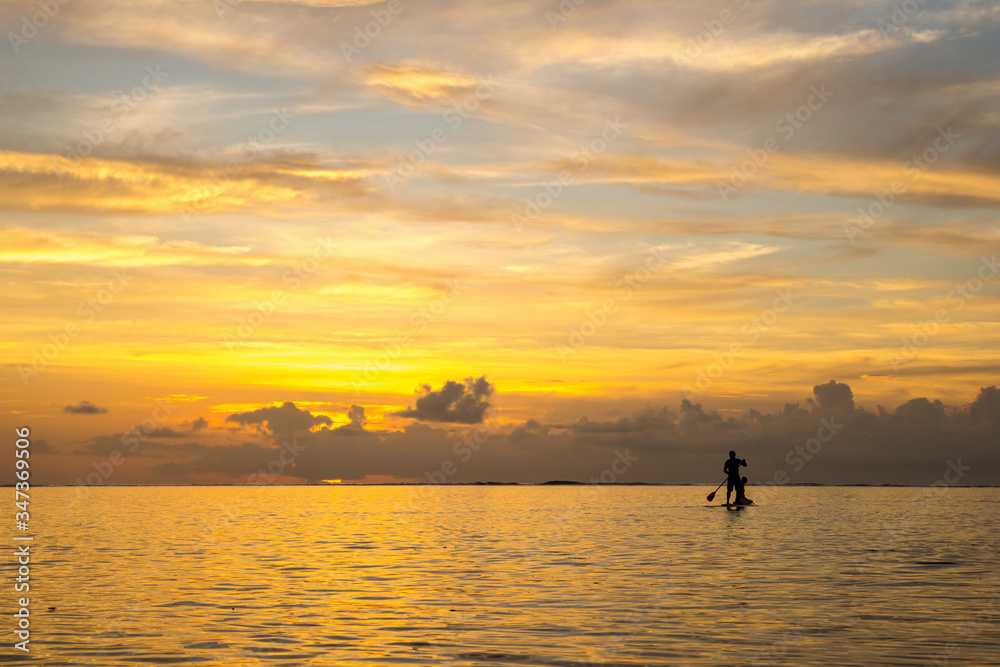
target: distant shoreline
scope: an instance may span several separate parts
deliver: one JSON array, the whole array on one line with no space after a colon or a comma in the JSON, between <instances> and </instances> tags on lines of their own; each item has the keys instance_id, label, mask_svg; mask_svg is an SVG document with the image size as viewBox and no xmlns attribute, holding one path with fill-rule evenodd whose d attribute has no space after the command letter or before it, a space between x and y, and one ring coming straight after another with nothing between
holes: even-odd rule
<instances>
[{"instance_id":1,"label":"distant shoreline","mask_svg":"<svg viewBox=\"0 0 1000 667\"><path fill-rule=\"evenodd\" d=\"M623 487L634 486L667 487L713 487L715 482L695 483L662 483L628 482L599 483L554 480L543 482L464 482L442 483L419 482L375 483L328 483L322 482L247 484L243 483L217 484L87 484L32 484L32 488L74 488L85 486L89 488L102 487L129 488L196 487L378 487L441 487L474 486L532 487L573 486ZM905 484L891 483L875 484L853 483L788 483L780 485L772 484L749 484L748 487L821 487L842 488L847 487L870 488L935 488L934 484ZM962 485L956 484L941 488L1000 488L1000 484ZM0 484L0 487L13 488L15 484Z\"/></svg>"}]
</instances>

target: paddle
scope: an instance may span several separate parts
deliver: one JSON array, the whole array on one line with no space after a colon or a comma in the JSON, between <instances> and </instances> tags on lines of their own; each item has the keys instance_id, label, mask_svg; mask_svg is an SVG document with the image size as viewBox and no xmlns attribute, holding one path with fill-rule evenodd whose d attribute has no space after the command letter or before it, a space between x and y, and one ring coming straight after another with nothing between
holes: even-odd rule
<instances>
[{"instance_id":1,"label":"paddle","mask_svg":"<svg viewBox=\"0 0 1000 667\"><path fill-rule=\"evenodd\" d=\"M716 489L707 496L707 500L710 502L713 501L717 492L721 487L723 485L728 481L728 478L722 482Z\"/></svg>"}]
</instances>

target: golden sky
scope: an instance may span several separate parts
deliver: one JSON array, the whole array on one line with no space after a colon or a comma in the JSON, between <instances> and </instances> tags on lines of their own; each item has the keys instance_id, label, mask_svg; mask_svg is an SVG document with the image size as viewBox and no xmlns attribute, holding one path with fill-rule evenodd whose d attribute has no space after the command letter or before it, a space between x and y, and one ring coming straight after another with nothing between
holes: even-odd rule
<instances>
[{"instance_id":1,"label":"golden sky","mask_svg":"<svg viewBox=\"0 0 1000 667\"><path fill-rule=\"evenodd\" d=\"M156 448L142 448L101 483L241 481L275 456L283 434L337 450L282 471L281 479L423 479L446 460L463 434L497 414L489 435L505 449L477 457L449 479L597 477L627 440L587 441L583 424L628 424L632 445L652 439L641 481L704 481L699 443L728 448L721 432L708 437L690 426L702 418L739 430L738 443L776 437L775 461L834 404L813 388L835 379L853 392L850 412L892 421L898 407L926 397L948 421L988 407L999 374L1000 131L1000 8L986 0L923 5L907 14L888 2L518 2L103 0L57 4L46 15L37 2L14 0L0 7L6 42L0 52L0 265L3 282L1 423L29 427L39 440L40 481L71 482L93 472L132 428L154 419ZM754 434L759 415L779 415L798 402L804 422L791 432ZM879 481L880 463L864 475L845 463L823 481ZM919 482L946 464L928 442L927 463L905 480ZM287 432L260 410L286 410ZM902 426L893 421L892 446L903 446Z\"/></svg>"}]
</instances>

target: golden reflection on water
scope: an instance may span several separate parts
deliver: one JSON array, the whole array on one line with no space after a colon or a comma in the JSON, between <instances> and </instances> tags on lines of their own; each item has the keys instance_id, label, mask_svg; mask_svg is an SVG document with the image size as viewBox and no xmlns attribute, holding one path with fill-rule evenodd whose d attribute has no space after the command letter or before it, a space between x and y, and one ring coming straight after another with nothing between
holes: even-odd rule
<instances>
[{"instance_id":1,"label":"golden reflection on water","mask_svg":"<svg viewBox=\"0 0 1000 667\"><path fill-rule=\"evenodd\" d=\"M32 522L39 532L33 547L31 664L382 665L405 663L422 665L925 664L946 656L952 664L996 664L995 648L1000 642L1000 575L996 574L998 489L949 489L918 503L911 488L781 488L760 506L736 511L707 505L702 487L171 487L71 489L44 488L33 491ZM3 599L5 615L13 606L12 592Z\"/></svg>"}]
</instances>

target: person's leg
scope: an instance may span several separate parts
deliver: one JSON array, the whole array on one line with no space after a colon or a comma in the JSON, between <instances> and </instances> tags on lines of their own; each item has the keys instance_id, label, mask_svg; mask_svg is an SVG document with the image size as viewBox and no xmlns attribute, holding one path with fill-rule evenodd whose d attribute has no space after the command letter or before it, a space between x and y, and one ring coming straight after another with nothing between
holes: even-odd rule
<instances>
[{"instance_id":1,"label":"person's leg","mask_svg":"<svg viewBox=\"0 0 1000 667\"><path fill-rule=\"evenodd\" d=\"M727 481L727 498L726 503L729 504L730 502L730 497L734 489L734 480L731 479Z\"/></svg>"}]
</instances>

